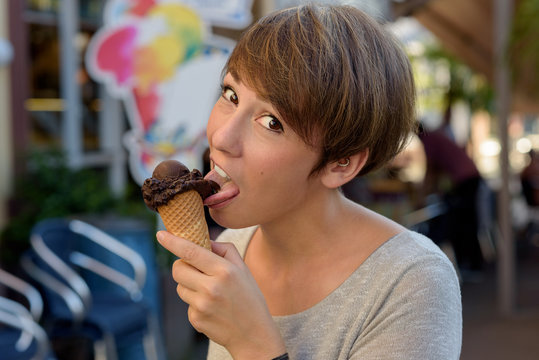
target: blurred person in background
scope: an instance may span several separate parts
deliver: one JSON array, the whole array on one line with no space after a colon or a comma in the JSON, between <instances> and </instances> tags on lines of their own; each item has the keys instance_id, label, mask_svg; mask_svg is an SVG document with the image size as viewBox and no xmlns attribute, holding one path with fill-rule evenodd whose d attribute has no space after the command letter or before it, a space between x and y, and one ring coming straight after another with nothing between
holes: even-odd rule
<instances>
[{"instance_id":1,"label":"blurred person in background","mask_svg":"<svg viewBox=\"0 0 539 360\"><path fill-rule=\"evenodd\" d=\"M483 180L474 162L466 152L466 150L449 137L445 127L441 127L432 131L425 130L421 124L418 135L423 145L426 158L426 172L424 181L422 185L422 190L425 197L432 194L438 194L447 207L445 226L446 235L449 239L453 247L459 268L464 275L468 272L481 271L484 263L478 236L479 226L479 191Z\"/></svg>"},{"instance_id":2,"label":"blurred person in background","mask_svg":"<svg viewBox=\"0 0 539 360\"><path fill-rule=\"evenodd\" d=\"M521 185L522 189L522 193L528 206L528 216L527 223L524 229L523 234L524 245L531 245L539 248L539 154L533 149L528 152L529 162L527 166L521 171L520 176Z\"/></svg>"},{"instance_id":3,"label":"blurred person in background","mask_svg":"<svg viewBox=\"0 0 539 360\"><path fill-rule=\"evenodd\" d=\"M529 158L529 162L527 166L521 171L520 176L522 188L522 191L528 205L533 208L539 206L539 156L536 151L532 149L528 154Z\"/></svg>"}]
</instances>

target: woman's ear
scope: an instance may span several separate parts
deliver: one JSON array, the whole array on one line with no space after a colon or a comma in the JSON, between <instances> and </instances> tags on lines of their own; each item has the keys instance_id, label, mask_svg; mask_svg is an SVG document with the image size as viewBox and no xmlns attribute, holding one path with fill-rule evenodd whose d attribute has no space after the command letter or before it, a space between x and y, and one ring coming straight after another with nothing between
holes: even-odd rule
<instances>
[{"instance_id":1,"label":"woman's ear","mask_svg":"<svg viewBox=\"0 0 539 360\"><path fill-rule=\"evenodd\" d=\"M369 150L366 149L356 154L327 164L322 175L321 180L324 185L329 188L337 188L352 180L361 170L367 161L369 154Z\"/></svg>"}]
</instances>

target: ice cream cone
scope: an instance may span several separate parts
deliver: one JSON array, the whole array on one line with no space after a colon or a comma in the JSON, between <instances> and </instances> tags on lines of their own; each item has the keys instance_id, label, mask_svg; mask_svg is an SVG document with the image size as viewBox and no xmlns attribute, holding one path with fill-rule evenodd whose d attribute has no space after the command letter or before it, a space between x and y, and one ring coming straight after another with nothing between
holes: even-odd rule
<instances>
[{"instance_id":1,"label":"ice cream cone","mask_svg":"<svg viewBox=\"0 0 539 360\"><path fill-rule=\"evenodd\" d=\"M205 217L202 198L197 191L191 190L177 195L165 205L159 206L158 211L162 219L167 230L173 234L191 241L211 251L211 246L209 237L209 233Z\"/></svg>"}]
</instances>

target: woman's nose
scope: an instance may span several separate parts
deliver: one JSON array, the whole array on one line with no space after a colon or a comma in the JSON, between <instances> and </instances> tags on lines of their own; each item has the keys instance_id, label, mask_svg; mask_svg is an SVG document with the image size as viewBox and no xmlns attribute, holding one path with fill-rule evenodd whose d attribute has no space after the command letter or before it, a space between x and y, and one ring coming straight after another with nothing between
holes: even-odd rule
<instances>
[{"instance_id":1,"label":"woman's nose","mask_svg":"<svg viewBox=\"0 0 539 360\"><path fill-rule=\"evenodd\" d=\"M237 113L230 116L222 117L218 119L211 116L208 128L208 137L210 145L216 150L223 152L231 156L240 156L242 144L241 138L243 133L241 129L241 117Z\"/></svg>"}]
</instances>

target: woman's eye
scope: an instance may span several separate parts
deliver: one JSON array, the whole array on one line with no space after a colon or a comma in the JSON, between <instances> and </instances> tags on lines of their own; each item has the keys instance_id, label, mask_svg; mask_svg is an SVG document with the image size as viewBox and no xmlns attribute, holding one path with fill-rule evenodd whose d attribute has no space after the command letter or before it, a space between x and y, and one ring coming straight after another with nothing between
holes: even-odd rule
<instances>
[{"instance_id":1,"label":"woman's eye","mask_svg":"<svg viewBox=\"0 0 539 360\"><path fill-rule=\"evenodd\" d=\"M272 131L277 132L282 132L285 130L284 129L281 123L278 119L271 115L265 115L260 118L259 121L263 126Z\"/></svg>"},{"instance_id":2,"label":"woman's eye","mask_svg":"<svg viewBox=\"0 0 539 360\"><path fill-rule=\"evenodd\" d=\"M222 96L227 100L233 103L234 104L238 104L238 98L236 94L233 89L227 86L224 86L222 92Z\"/></svg>"}]
</instances>

